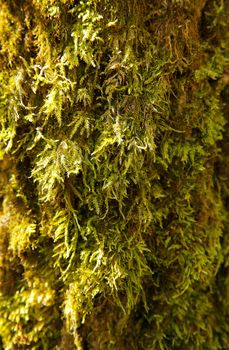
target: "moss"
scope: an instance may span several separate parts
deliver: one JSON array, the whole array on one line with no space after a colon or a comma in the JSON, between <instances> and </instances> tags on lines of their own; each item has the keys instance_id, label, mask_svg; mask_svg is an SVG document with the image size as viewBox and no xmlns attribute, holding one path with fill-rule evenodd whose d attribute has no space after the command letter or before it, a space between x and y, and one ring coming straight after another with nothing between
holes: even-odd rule
<instances>
[{"instance_id":1,"label":"moss","mask_svg":"<svg viewBox=\"0 0 229 350\"><path fill-rule=\"evenodd\" d=\"M229 284L228 275L228 83L229 67L228 2L215 0L131 1L42 0L0 1L0 195L1 199L0 214L0 335L5 349L149 349L228 349L228 288Z\"/></svg>"}]
</instances>

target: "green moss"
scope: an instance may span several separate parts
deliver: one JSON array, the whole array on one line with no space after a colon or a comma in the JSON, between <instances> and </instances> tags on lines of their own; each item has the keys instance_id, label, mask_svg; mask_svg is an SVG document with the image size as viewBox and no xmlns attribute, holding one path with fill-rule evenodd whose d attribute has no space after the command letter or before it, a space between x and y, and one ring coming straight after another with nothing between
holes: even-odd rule
<instances>
[{"instance_id":1,"label":"green moss","mask_svg":"<svg viewBox=\"0 0 229 350\"><path fill-rule=\"evenodd\" d=\"M228 252L228 82L229 66L228 5L226 1L201 0L147 1L100 1L48 0L0 1L0 197L0 335L5 349L124 349L151 349L225 349L229 347Z\"/></svg>"}]
</instances>

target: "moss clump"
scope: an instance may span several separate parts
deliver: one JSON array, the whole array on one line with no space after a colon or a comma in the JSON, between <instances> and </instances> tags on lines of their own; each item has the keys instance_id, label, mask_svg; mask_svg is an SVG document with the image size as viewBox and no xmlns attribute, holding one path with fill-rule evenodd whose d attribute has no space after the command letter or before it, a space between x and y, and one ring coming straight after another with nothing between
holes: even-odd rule
<instances>
[{"instance_id":1,"label":"moss clump","mask_svg":"<svg viewBox=\"0 0 229 350\"><path fill-rule=\"evenodd\" d=\"M59 350L84 349L156 350L161 349L229 349L229 252L228 247L229 147L228 122L229 46L228 23L229 5L227 1L207 0L140 1L88 0L40 0L10 1L0 0L0 200L0 333L4 349L55 349Z\"/></svg>"}]
</instances>

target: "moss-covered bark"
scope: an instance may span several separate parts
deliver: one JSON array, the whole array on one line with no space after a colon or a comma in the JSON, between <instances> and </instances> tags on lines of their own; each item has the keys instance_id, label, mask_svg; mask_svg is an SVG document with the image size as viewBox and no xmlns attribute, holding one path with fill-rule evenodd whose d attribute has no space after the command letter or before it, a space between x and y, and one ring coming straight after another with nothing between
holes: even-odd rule
<instances>
[{"instance_id":1,"label":"moss-covered bark","mask_svg":"<svg viewBox=\"0 0 229 350\"><path fill-rule=\"evenodd\" d=\"M190 350L229 349L229 133L228 128L229 98L229 0L223 0L19 0L0 0L0 240L0 333L4 349L109 350Z\"/></svg>"}]
</instances>

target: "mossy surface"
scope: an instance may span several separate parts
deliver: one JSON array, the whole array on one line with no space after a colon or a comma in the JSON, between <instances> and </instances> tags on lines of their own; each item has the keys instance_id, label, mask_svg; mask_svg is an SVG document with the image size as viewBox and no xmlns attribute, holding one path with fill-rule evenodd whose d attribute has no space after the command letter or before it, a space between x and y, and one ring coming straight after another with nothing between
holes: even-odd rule
<instances>
[{"instance_id":1,"label":"mossy surface","mask_svg":"<svg viewBox=\"0 0 229 350\"><path fill-rule=\"evenodd\" d=\"M187 350L229 349L229 133L228 128L229 102L229 0L125 0L0 0L0 298L0 334L4 349L55 350Z\"/></svg>"}]
</instances>

